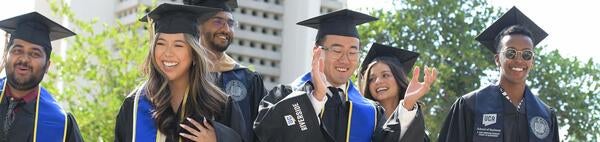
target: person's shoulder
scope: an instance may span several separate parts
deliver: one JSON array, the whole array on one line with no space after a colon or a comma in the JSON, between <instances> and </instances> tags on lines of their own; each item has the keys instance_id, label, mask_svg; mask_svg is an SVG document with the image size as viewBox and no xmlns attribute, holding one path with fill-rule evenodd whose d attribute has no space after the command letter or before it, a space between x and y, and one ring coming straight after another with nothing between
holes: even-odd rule
<instances>
[{"instance_id":1,"label":"person's shoulder","mask_svg":"<svg viewBox=\"0 0 600 142\"><path fill-rule=\"evenodd\" d=\"M542 100L537 96L536 95L532 95L534 98L535 96L535 99L539 100L539 102L543 104L544 108L549 112L552 113L556 113L556 109L555 108L550 106Z\"/></svg>"},{"instance_id":2,"label":"person's shoulder","mask_svg":"<svg viewBox=\"0 0 600 142\"><path fill-rule=\"evenodd\" d=\"M462 96L460 98L464 100L470 101L475 99L477 95L482 94L486 92L494 91L493 90L494 88L490 85L485 85L487 86L483 86Z\"/></svg>"},{"instance_id":3,"label":"person's shoulder","mask_svg":"<svg viewBox=\"0 0 600 142\"><path fill-rule=\"evenodd\" d=\"M289 85L284 84L280 84L275 86L271 89L270 89L267 96L274 98L282 99L283 98L291 93L292 93L292 87Z\"/></svg>"}]
</instances>

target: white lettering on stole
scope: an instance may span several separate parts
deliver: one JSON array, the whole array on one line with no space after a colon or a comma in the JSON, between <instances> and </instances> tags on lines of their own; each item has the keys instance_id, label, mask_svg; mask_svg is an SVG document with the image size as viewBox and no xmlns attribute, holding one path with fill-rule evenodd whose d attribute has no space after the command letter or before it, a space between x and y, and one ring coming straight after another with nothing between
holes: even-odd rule
<instances>
[{"instance_id":1,"label":"white lettering on stole","mask_svg":"<svg viewBox=\"0 0 600 142\"><path fill-rule=\"evenodd\" d=\"M294 103L296 104L292 104L292 108L293 107L296 114L296 118L301 129L301 131L305 131L309 129L307 128L303 115L303 114L300 107L298 103Z\"/></svg>"}]
</instances>

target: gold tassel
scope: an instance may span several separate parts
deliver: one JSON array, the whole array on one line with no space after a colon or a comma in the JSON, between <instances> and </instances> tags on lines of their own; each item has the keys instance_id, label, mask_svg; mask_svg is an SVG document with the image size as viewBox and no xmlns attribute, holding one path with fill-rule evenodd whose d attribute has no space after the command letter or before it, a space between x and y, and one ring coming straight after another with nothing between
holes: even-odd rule
<instances>
[{"instance_id":1,"label":"gold tassel","mask_svg":"<svg viewBox=\"0 0 600 142\"><path fill-rule=\"evenodd\" d=\"M154 30L154 26L155 24L153 22L153 18L152 20L149 16L147 20L148 20L148 21L146 26L148 27L149 37L150 38L149 40L151 43L153 39L154 40L155 31Z\"/></svg>"}]
</instances>

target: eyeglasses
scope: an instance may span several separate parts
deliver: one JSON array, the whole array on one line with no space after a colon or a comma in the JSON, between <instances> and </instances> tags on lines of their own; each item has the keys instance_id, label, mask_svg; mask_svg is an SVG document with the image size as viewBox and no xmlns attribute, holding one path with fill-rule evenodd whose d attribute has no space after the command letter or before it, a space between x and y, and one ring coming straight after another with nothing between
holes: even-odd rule
<instances>
[{"instance_id":1,"label":"eyeglasses","mask_svg":"<svg viewBox=\"0 0 600 142\"><path fill-rule=\"evenodd\" d=\"M344 55L347 55L347 58L352 61L357 60L358 60L359 56L359 51L358 51L354 49L350 49L352 50L344 53L341 49L335 47L329 48L328 48L324 46L321 46L319 47L325 51L332 51L331 54L332 55L334 59L342 59L340 58Z\"/></svg>"},{"instance_id":2,"label":"eyeglasses","mask_svg":"<svg viewBox=\"0 0 600 142\"><path fill-rule=\"evenodd\" d=\"M527 60L527 61L532 59L534 55L534 52L530 50L520 51L518 51L514 49L508 49L504 51L502 51L502 52L506 58L511 59L516 59L514 58L518 55L516 54L521 54L522 59Z\"/></svg>"},{"instance_id":3,"label":"eyeglasses","mask_svg":"<svg viewBox=\"0 0 600 142\"><path fill-rule=\"evenodd\" d=\"M237 27L238 24L237 21L235 21L231 19L226 19L219 17L213 17L209 19L211 20L210 21L213 25L214 26L218 28L220 28L224 27L225 24L227 24L228 28L232 28Z\"/></svg>"}]
</instances>

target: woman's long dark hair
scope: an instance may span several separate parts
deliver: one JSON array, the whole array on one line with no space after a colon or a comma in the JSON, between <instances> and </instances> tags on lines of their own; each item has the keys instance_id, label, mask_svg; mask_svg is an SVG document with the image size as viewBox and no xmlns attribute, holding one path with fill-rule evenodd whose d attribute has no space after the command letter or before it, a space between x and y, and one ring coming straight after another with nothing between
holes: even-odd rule
<instances>
[{"instance_id":1,"label":"woman's long dark hair","mask_svg":"<svg viewBox=\"0 0 600 142\"><path fill-rule=\"evenodd\" d=\"M189 70L189 92L185 108L191 108L185 110L184 114L198 114L210 118L216 117L226 106L227 98L224 92L211 82L214 80L208 69L210 65L210 62L207 58L209 53L200 45L197 37L184 33L184 36L187 43L192 49L192 65ZM148 98L151 102L154 108L152 116L159 131L166 135L172 135L177 132L171 131L178 127L175 122L179 121L178 117L171 107L170 103L171 97L170 91L168 85L168 80L166 75L158 68L158 64L154 59L154 50L156 46L156 42L160 33L156 33L152 42L152 47L145 60L143 71L148 80L144 87Z\"/></svg>"},{"instance_id":2,"label":"woman's long dark hair","mask_svg":"<svg viewBox=\"0 0 600 142\"><path fill-rule=\"evenodd\" d=\"M389 57L383 56L385 57L379 57L375 58L372 62L368 64L367 70L360 74L360 88L361 92L365 97L374 101L376 101L373 97L369 90L369 86L371 82L369 82L370 78L369 74L370 74L372 67L377 63L382 63L388 65L398 86L399 90L399 100L403 100L409 81L405 72L399 60L395 58Z\"/></svg>"}]
</instances>

